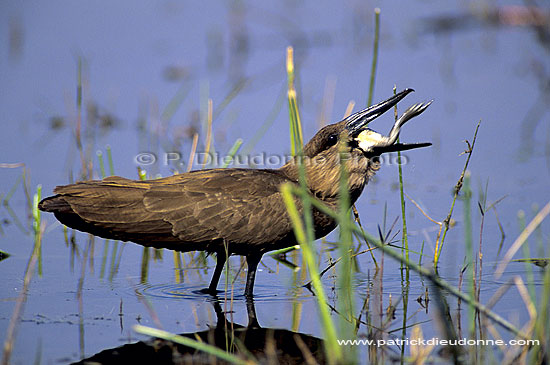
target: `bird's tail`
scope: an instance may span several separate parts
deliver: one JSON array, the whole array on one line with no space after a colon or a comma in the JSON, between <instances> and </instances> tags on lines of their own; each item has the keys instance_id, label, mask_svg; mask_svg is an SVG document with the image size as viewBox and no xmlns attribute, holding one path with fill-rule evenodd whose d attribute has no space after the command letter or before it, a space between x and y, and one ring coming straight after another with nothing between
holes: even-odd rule
<instances>
[{"instance_id":1,"label":"bird's tail","mask_svg":"<svg viewBox=\"0 0 550 365\"><path fill-rule=\"evenodd\" d=\"M41 211L54 213L57 220L68 227L108 239L127 241L133 241L145 245L156 245L153 247L167 247L165 243L177 241L177 237L172 234L172 225L163 220L163 216L147 211L143 203L144 195L151 183L134 181L118 177L110 177L103 180L88 181L56 187L54 191L55 195L44 199L37 205Z\"/></svg>"},{"instance_id":2,"label":"bird's tail","mask_svg":"<svg viewBox=\"0 0 550 365\"><path fill-rule=\"evenodd\" d=\"M63 197L59 195L55 195L44 199L38 203L38 209L45 212L49 212L53 213L60 212L64 212L68 213L72 211L71 207Z\"/></svg>"}]
</instances>

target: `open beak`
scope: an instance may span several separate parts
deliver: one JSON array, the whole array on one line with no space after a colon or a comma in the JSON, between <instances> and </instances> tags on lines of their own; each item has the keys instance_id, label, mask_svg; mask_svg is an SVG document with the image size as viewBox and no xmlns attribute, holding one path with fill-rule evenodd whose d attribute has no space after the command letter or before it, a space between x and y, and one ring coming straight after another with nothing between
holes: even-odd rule
<instances>
[{"instance_id":1,"label":"open beak","mask_svg":"<svg viewBox=\"0 0 550 365\"><path fill-rule=\"evenodd\" d=\"M432 143L396 143L403 125L408 121L424 112L432 102L418 103L411 106L398 118L387 136L382 135L366 127L368 123L385 112L395 105L405 96L413 90L411 89L406 89L393 97L376 105L354 114L348 118L356 116L353 120L348 121L346 126L357 143L359 148L366 154L379 155L386 152L402 151L417 148L430 146Z\"/></svg>"},{"instance_id":2,"label":"open beak","mask_svg":"<svg viewBox=\"0 0 550 365\"><path fill-rule=\"evenodd\" d=\"M408 88L384 101L353 114L344 119L346 122L346 128L351 136L355 137L371 122L393 107L408 94L415 91L412 89Z\"/></svg>"}]
</instances>

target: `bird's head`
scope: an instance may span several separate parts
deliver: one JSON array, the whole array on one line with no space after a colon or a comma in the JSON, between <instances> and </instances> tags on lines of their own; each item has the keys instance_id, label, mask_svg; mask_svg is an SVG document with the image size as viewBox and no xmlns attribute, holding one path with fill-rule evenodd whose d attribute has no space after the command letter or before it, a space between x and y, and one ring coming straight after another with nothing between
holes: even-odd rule
<instances>
[{"instance_id":1,"label":"bird's head","mask_svg":"<svg viewBox=\"0 0 550 365\"><path fill-rule=\"evenodd\" d=\"M305 145L303 152L305 158L308 175L308 183L312 189L323 190L322 196L328 196L336 194L339 186L339 168L341 164L341 157L345 154L349 177L350 191L358 189L359 194L368 179L379 167L378 158L382 153L400 151L429 146L432 143L397 143L401 128L407 121L421 114L432 102L414 104L405 111L396 121L387 136L378 133L366 126L374 120L393 107L414 89L406 89L386 100L351 115L339 122L325 126Z\"/></svg>"},{"instance_id":2,"label":"bird's head","mask_svg":"<svg viewBox=\"0 0 550 365\"><path fill-rule=\"evenodd\" d=\"M393 107L408 94L414 91L413 89L406 89L386 100L351 115L339 122L325 126L310 140L304 148L304 155L308 157L313 158L327 152L338 151L338 143L345 143L348 148L347 152L353 153L358 152L368 157L379 156L383 153L401 151L428 146L432 143L396 143L403 125L412 118L419 115L430 105L432 101L412 105L398 118L387 136L382 135L367 127L371 122Z\"/></svg>"}]
</instances>

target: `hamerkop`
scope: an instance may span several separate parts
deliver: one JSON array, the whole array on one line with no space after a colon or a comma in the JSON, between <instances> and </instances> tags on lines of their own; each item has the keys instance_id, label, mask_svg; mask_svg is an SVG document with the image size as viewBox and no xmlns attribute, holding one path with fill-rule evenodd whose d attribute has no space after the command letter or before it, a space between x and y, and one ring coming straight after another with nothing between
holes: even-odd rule
<instances>
[{"instance_id":1,"label":"hamerkop","mask_svg":"<svg viewBox=\"0 0 550 365\"><path fill-rule=\"evenodd\" d=\"M254 169L232 168L199 170L149 181L136 181L114 176L99 180L86 181L54 188L55 195L42 200L38 206L40 210L53 213L60 222L69 227L108 239L130 241L146 246L182 251L203 250L217 255L217 264L207 292L215 293L227 257L232 254L246 256L248 267L245 295L252 298L257 265L265 252L288 247L296 244L293 228L280 192L281 184L288 183L299 184L299 167L295 158L278 169ZM407 89L384 101L351 115L340 122L323 127L305 146L303 151L307 185L312 195L337 210L340 185L340 166L346 166L350 199L354 203L369 180L380 167L379 156L383 153L429 146L430 143L397 144L401 127L409 120L423 112L431 102L416 104L408 108L392 127L387 137L366 127L369 123L394 106L413 90ZM313 210L315 239L323 237L336 228L337 222L319 211ZM343 146L348 158L341 159Z\"/></svg>"}]
</instances>

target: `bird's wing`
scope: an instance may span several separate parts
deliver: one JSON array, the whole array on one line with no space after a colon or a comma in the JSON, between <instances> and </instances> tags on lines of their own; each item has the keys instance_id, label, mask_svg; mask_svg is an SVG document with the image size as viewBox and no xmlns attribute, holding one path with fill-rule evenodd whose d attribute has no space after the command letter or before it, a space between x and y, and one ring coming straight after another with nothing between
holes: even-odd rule
<instances>
[{"instance_id":1,"label":"bird's wing","mask_svg":"<svg viewBox=\"0 0 550 365\"><path fill-rule=\"evenodd\" d=\"M143 201L144 194L151 186L145 181L134 181L116 176L112 176L102 180L86 181L64 186L57 186L54 191L57 195L46 199L41 203L41 209L54 212L63 223L71 227L98 235L102 237L125 240L139 241L140 236L144 240L152 240L157 236L159 241L165 238L171 238L172 234L171 227L157 214L146 210Z\"/></svg>"},{"instance_id":2,"label":"bird's wing","mask_svg":"<svg viewBox=\"0 0 550 365\"><path fill-rule=\"evenodd\" d=\"M161 216L172 225L172 232L183 241L191 241L196 242L223 239L233 242L259 244L277 240L292 230L291 222L288 218L279 188L288 179L269 170L233 169L229 170L206 170L188 174L178 175L153 184L144 195L143 203L147 211Z\"/></svg>"},{"instance_id":3,"label":"bird's wing","mask_svg":"<svg viewBox=\"0 0 550 365\"><path fill-rule=\"evenodd\" d=\"M150 216L144 209L142 201L143 195L148 189L150 185L116 176L112 176L102 180L98 180L86 181L64 186L58 186L53 191L68 202L73 210L87 220L97 222L124 222L145 220Z\"/></svg>"},{"instance_id":4,"label":"bird's wing","mask_svg":"<svg viewBox=\"0 0 550 365\"><path fill-rule=\"evenodd\" d=\"M111 177L98 181L88 181L70 185L57 187L54 192L59 195L52 198L58 205L65 204L68 215L76 213L81 220L74 227L103 237L134 241L143 243L147 241L164 241L205 242L225 239L231 242L260 244L279 239L292 230L279 188L288 179L270 170L236 169L215 169L197 171L154 180L136 181L118 177Z\"/></svg>"}]
</instances>

